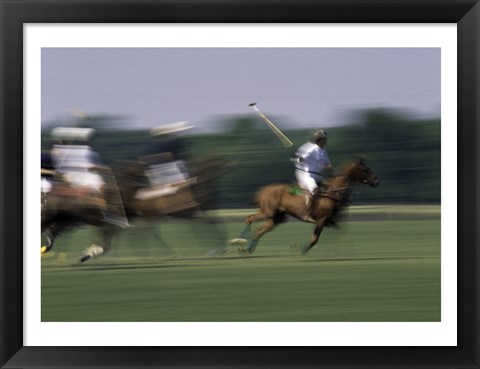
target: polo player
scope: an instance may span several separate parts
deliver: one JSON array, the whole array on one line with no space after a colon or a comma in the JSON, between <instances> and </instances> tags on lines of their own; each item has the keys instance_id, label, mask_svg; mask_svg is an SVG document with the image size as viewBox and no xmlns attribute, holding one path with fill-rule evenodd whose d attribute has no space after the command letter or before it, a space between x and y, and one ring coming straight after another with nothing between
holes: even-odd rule
<instances>
[{"instance_id":1,"label":"polo player","mask_svg":"<svg viewBox=\"0 0 480 369\"><path fill-rule=\"evenodd\" d=\"M53 185L52 191L64 196L80 196L97 200L92 202L99 207L104 221L111 224L124 228L129 225L115 178L110 168L102 164L99 155L89 146L88 141L95 130L89 128L56 127L51 133L54 140L50 153L52 163L55 170L55 178L59 183Z\"/></svg>"}]
</instances>

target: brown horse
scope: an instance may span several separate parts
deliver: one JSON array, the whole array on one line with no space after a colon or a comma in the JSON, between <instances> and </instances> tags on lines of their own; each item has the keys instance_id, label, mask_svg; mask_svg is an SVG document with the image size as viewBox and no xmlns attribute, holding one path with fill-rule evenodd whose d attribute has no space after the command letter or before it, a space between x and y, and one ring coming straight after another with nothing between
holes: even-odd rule
<instances>
[{"instance_id":1,"label":"brown horse","mask_svg":"<svg viewBox=\"0 0 480 369\"><path fill-rule=\"evenodd\" d=\"M260 238L265 234L270 231L277 225L285 220L287 214L304 221L303 218L306 212L306 203L304 193L292 191L292 185L274 184L263 187L256 197L261 209L258 212L249 216L245 220L247 227L243 235L250 230L251 238L247 246L240 246L238 250L240 254L252 254L255 249ZM299 249L302 254L307 253L317 242L321 233L326 225L333 221L333 217L343 203L347 203L353 184L366 184L373 187L378 187L381 182L366 162L364 158L348 163L341 172L328 182L325 190L317 195L311 211L311 216L315 224L315 229L309 242ZM259 228L251 233L250 229L251 224L258 220L266 220Z\"/></svg>"}]
</instances>

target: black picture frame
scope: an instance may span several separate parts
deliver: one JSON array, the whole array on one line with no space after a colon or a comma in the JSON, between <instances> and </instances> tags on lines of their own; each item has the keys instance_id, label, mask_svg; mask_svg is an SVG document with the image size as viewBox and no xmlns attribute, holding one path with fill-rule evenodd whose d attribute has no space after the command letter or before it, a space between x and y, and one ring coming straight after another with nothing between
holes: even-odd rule
<instances>
[{"instance_id":1,"label":"black picture frame","mask_svg":"<svg viewBox=\"0 0 480 369\"><path fill-rule=\"evenodd\" d=\"M0 367L5 368L188 368L440 368L479 368L479 269L479 164L480 6L478 0L391 0L373 1L355 0L299 1L263 0L258 1L210 0L151 0L99 1L0 0L1 28L1 109L0 237L1 256ZM23 230L23 135L28 133L23 131L23 24L28 23L163 23L457 23L458 33L458 167L450 170L458 173L458 193L447 194L458 198L458 345L454 347L188 347L23 347L23 234L29 230Z\"/></svg>"}]
</instances>

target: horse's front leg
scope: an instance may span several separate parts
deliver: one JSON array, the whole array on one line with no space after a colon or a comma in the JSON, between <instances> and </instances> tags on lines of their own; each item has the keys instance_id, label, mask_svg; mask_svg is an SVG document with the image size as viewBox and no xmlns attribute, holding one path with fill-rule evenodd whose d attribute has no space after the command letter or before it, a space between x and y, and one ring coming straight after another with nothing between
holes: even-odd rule
<instances>
[{"instance_id":1,"label":"horse's front leg","mask_svg":"<svg viewBox=\"0 0 480 369\"><path fill-rule=\"evenodd\" d=\"M322 233L323 229L324 229L327 218L325 217L319 220L316 225L313 233L311 237L310 242L301 247L301 254L305 254L317 243L321 233Z\"/></svg>"},{"instance_id":2,"label":"horse's front leg","mask_svg":"<svg viewBox=\"0 0 480 369\"><path fill-rule=\"evenodd\" d=\"M62 230L64 227L60 223L56 221L52 221L49 225L45 227L44 235L46 240L45 244L41 246L41 253L42 255L50 251L52 248L54 244L55 240L58 235Z\"/></svg>"}]
</instances>

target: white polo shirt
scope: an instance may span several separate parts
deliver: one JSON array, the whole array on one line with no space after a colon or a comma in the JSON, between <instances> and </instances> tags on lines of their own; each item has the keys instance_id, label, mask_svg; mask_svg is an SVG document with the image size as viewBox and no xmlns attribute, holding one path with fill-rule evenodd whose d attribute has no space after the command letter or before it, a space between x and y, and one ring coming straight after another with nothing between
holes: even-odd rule
<instances>
[{"instance_id":1,"label":"white polo shirt","mask_svg":"<svg viewBox=\"0 0 480 369\"><path fill-rule=\"evenodd\" d=\"M322 148L315 144L310 142L307 142L298 149L296 153L297 160L295 162L295 167L299 170L309 173L313 177L323 177L323 173L325 169L331 162L329 158L328 154L325 148Z\"/></svg>"}]
</instances>

